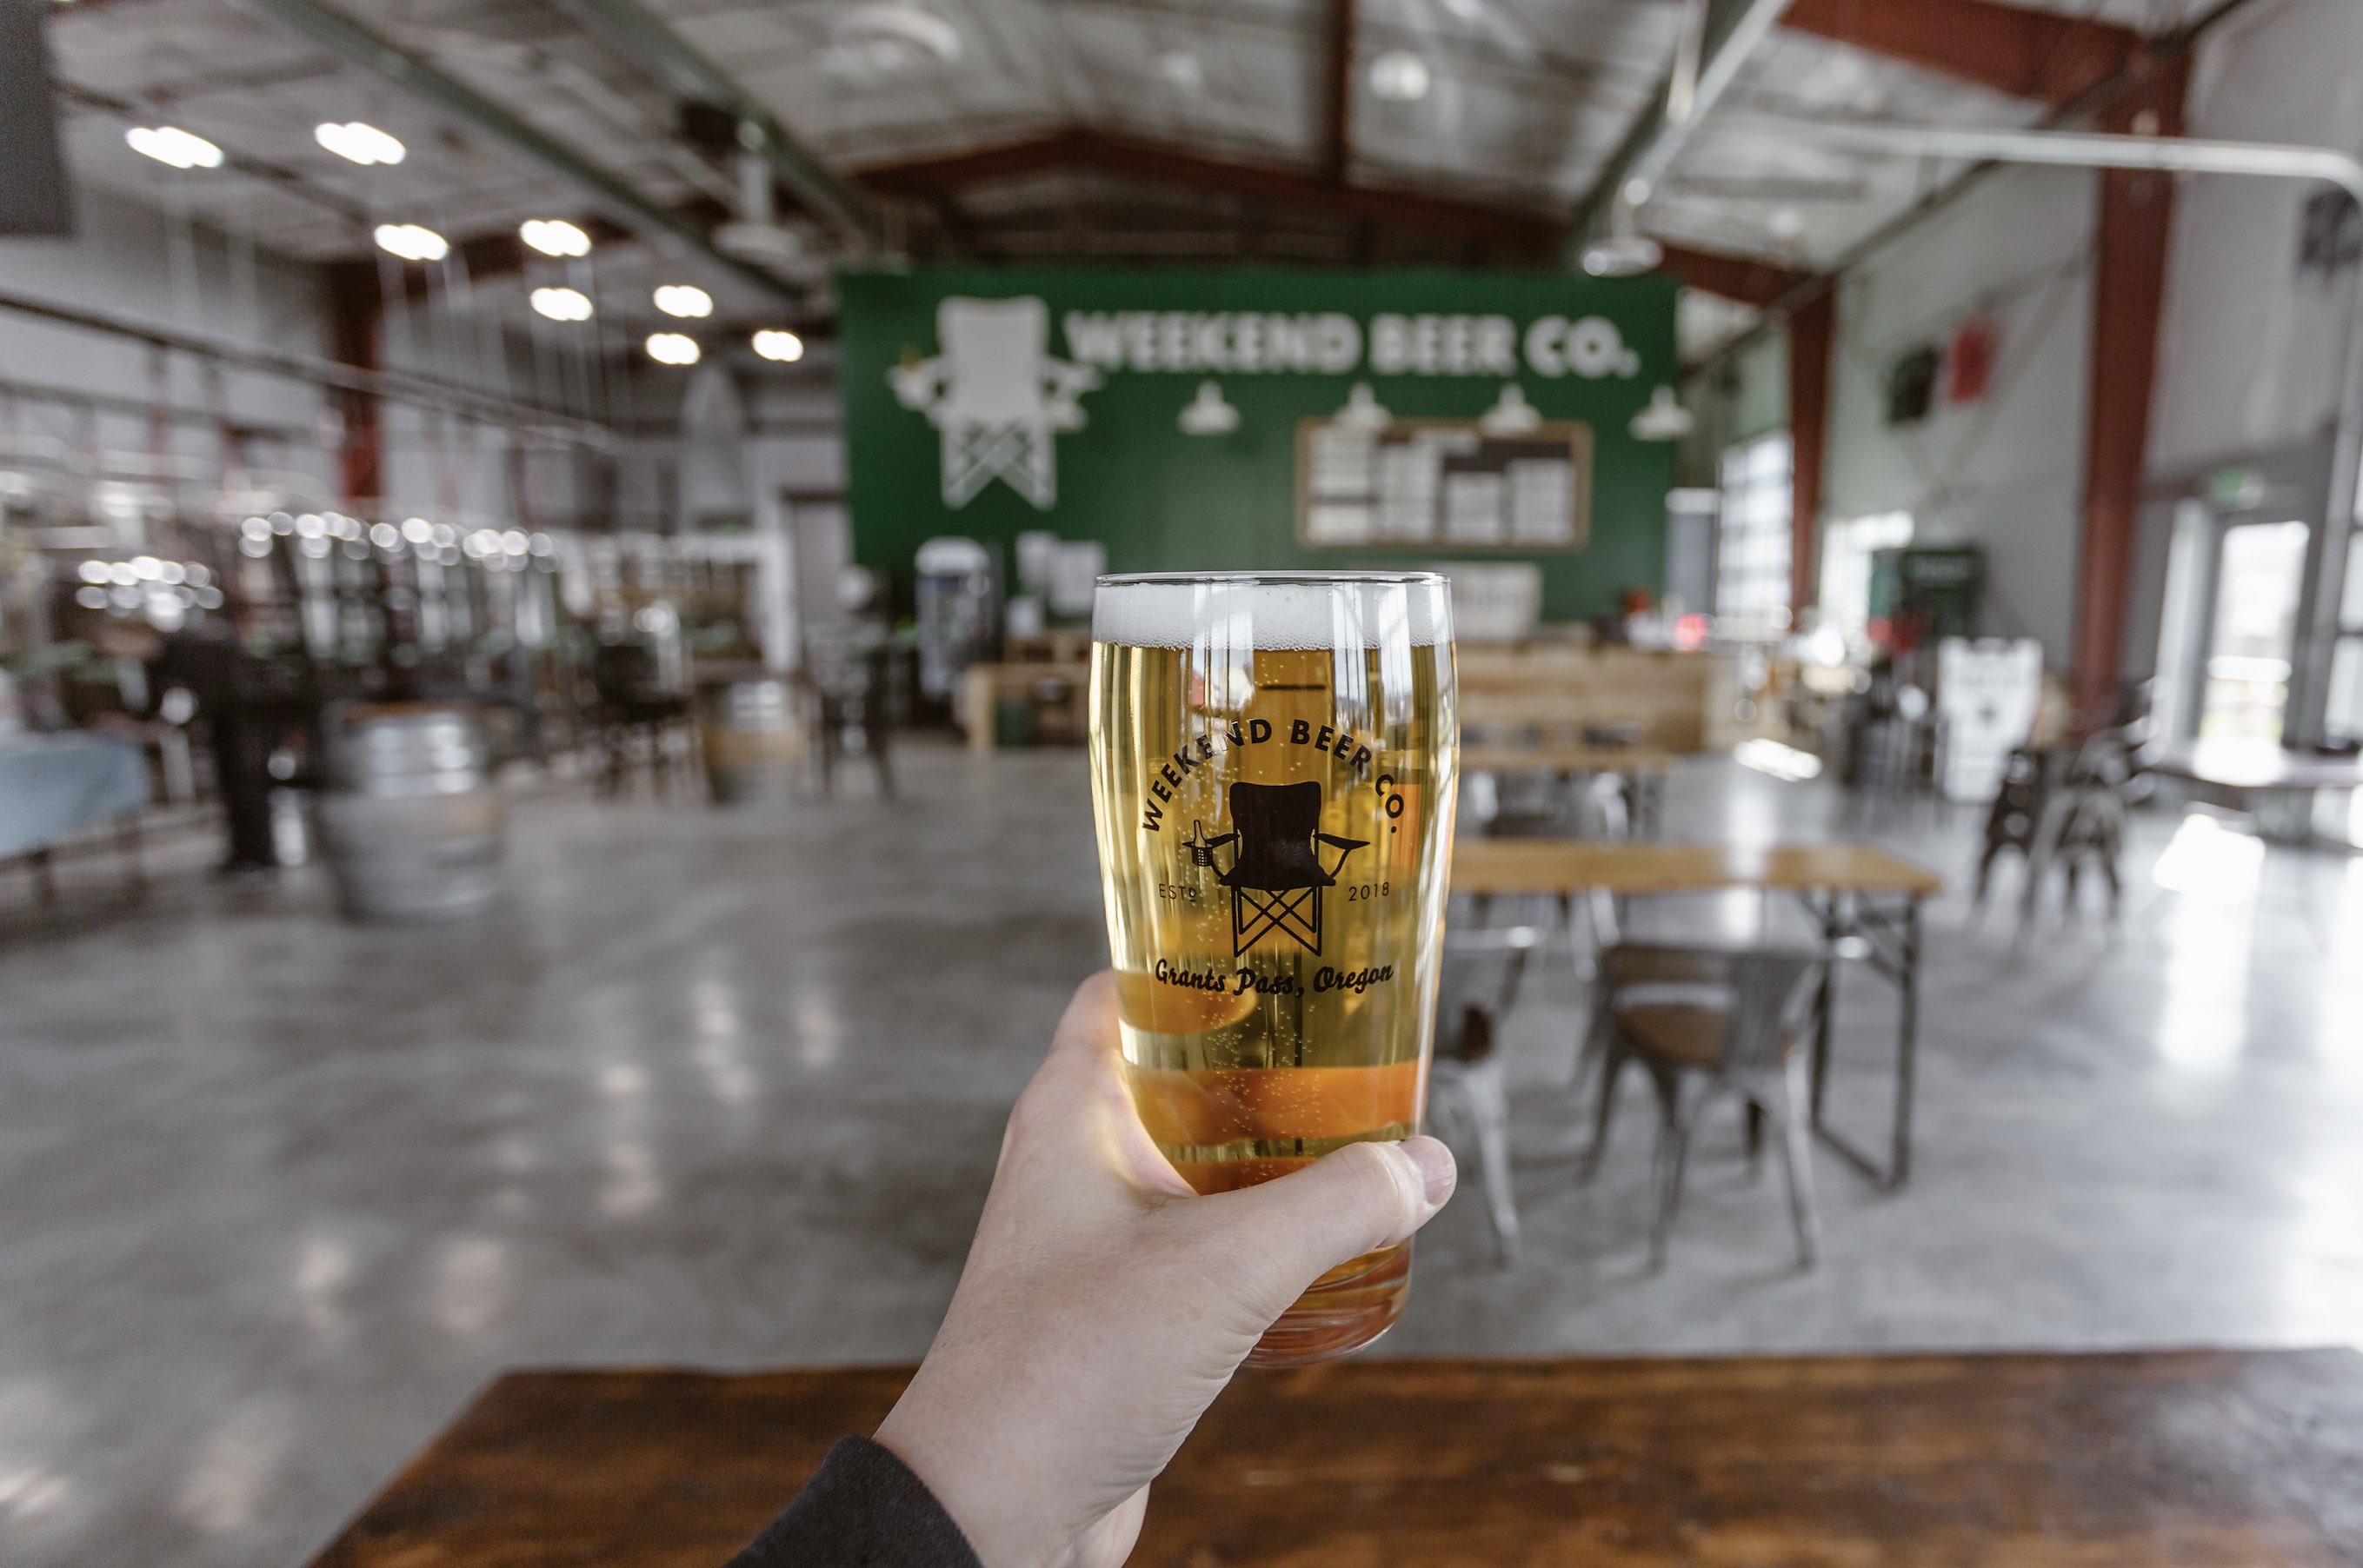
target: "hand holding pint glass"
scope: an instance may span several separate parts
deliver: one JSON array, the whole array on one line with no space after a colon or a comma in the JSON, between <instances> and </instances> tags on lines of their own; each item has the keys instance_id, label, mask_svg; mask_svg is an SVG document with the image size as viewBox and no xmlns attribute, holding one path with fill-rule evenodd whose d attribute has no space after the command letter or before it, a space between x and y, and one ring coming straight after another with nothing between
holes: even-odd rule
<instances>
[{"instance_id":1,"label":"hand holding pint glass","mask_svg":"<svg viewBox=\"0 0 2363 1568\"><path fill-rule=\"evenodd\" d=\"M1094 800L1126 1075L1142 1122L1173 1167L1201 1194L1247 1187L1285 1175L1350 1142L1409 1138L1422 1118L1446 896L1458 747L1448 585L1435 573L1134 575L1102 579L1095 602L1091 741ZM1248 1361L1282 1366L1340 1355L1371 1342L1401 1315L1409 1280L1409 1242L1360 1255L1326 1274L1271 1327Z\"/></svg>"}]
</instances>

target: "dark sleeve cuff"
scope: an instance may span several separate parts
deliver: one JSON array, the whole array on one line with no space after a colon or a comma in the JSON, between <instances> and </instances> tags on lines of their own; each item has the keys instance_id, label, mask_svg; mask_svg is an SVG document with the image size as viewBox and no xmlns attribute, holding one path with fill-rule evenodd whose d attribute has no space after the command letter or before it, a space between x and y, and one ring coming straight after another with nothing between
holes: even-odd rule
<instances>
[{"instance_id":1,"label":"dark sleeve cuff","mask_svg":"<svg viewBox=\"0 0 2363 1568\"><path fill-rule=\"evenodd\" d=\"M835 1444L804 1488L758 1538L730 1562L727 1568L982 1568L964 1535L919 1477L888 1449L868 1438L848 1437Z\"/></svg>"}]
</instances>

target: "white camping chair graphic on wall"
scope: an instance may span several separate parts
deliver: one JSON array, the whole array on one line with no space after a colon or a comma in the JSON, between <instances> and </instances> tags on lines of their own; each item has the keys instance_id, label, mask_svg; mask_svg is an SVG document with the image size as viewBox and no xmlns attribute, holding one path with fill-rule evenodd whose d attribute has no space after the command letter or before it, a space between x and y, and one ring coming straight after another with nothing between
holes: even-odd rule
<instances>
[{"instance_id":1,"label":"white camping chair graphic on wall","mask_svg":"<svg viewBox=\"0 0 2363 1568\"><path fill-rule=\"evenodd\" d=\"M1318 831L1323 790L1317 781L1280 786L1242 782L1230 785L1226 797L1235 831L1208 840L1201 824L1193 823L1193 838L1186 846L1193 866L1218 870L1217 880L1230 890L1236 958L1269 935L1283 935L1317 955L1322 944L1323 889L1332 886L1347 860L1368 843ZM1225 845L1236 845L1228 870L1216 867L1213 851ZM1320 855L1325 848L1341 851L1335 865L1324 867Z\"/></svg>"},{"instance_id":2,"label":"white camping chair graphic on wall","mask_svg":"<svg viewBox=\"0 0 2363 1568\"><path fill-rule=\"evenodd\" d=\"M903 406L924 413L941 434L941 486L946 506L959 509L993 480L1000 477L1037 509L1048 510L1057 501L1054 436L1083 427L1086 418L1076 399L1101 382L1097 371L1048 354L1048 313L1042 299L1032 297L993 300L953 297L941 300L936 312L940 355L890 370L889 381Z\"/></svg>"}]
</instances>

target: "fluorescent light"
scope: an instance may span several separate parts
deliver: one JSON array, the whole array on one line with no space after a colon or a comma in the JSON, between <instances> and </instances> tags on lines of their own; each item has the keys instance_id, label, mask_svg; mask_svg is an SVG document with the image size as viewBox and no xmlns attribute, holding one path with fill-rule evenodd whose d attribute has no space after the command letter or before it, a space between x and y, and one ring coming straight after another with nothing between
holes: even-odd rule
<instances>
[{"instance_id":1,"label":"fluorescent light","mask_svg":"<svg viewBox=\"0 0 2363 1568\"><path fill-rule=\"evenodd\" d=\"M533 219L523 222L518 232L525 245L545 255L554 257L585 257L591 249L591 238L585 231L572 223L557 219Z\"/></svg>"},{"instance_id":2,"label":"fluorescent light","mask_svg":"<svg viewBox=\"0 0 2363 1568\"><path fill-rule=\"evenodd\" d=\"M804 345L800 337L793 332L782 329L763 329L752 334L752 347L759 355L767 359L786 363L795 362L804 355Z\"/></svg>"},{"instance_id":3,"label":"fluorescent light","mask_svg":"<svg viewBox=\"0 0 2363 1568\"><path fill-rule=\"evenodd\" d=\"M679 317L704 317L712 315L713 300L706 292L693 285L672 284L655 288L652 298L656 307L666 314Z\"/></svg>"},{"instance_id":4,"label":"fluorescent light","mask_svg":"<svg viewBox=\"0 0 2363 1568\"><path fill-rule=\"evenodd\" d=\"M406 155L406 148L398 138L363 121L321 123L315 127L316 141L326 149L354 163L365 166L399 164Z\"/></svg>"},{"instance_id":5,"label":"fluorescent light","mask_svg":"<svg viewBox=\"0 0 2363 1568\"><path fill-rule=\"evenodd\" d=\"M1371 64L1370 81L1371 93L1382 99L1400 102L1413 102L1424 98L1430 89L1431 78L1429 68L1424 59L1415 53L1398 50L1381 54Z\"/></svg>"},{"instance_id":6,"label":"fluorescent light","mask_svg":"<svg viewBox=\"0 0 2363 1568\"><path fill-rule=\"evenodd\" d=\"M684 366L698 363L702 352L695 339L682 334L660 332L649 336L646 341L647 351L652 359L668 365Z\"/></svg>"},{"instance_id":7,"label":"fluorescent light","mask_svg":"<svg viewBox=\"0 0 2363 1568\"><path fill-rule=\"evenodd\" d=\"M435 231L415 224L381 224L374 230L374 238L380 248L401 259L420 262L438 261L449 254L449 243Z\"/></svg>"},{"instance_id":8,"label":"fluorescent light","mask_svg":"<svg viewBox=\"0 0 2363 1568\"><path fill-rule=\"evenodd\" d=\"M217 168L225 161L221 148L205 138L174 126L158 127L134 127L126 131L126 141L133 149L151 159L178 169Z\"/></svg>"},{"instance_id":9,"label":"fluorescent light","mask_svg":"<svg viewBox=\"0 0 2363 1568\"><path fill-rule=\"evenodd\" d=\"M551 320L564 322L579 322L590 319L594 312L591 300L579 291L567 287L539 287L531 291L530 303L537 313Z\"/></svg>"}]
</instances>

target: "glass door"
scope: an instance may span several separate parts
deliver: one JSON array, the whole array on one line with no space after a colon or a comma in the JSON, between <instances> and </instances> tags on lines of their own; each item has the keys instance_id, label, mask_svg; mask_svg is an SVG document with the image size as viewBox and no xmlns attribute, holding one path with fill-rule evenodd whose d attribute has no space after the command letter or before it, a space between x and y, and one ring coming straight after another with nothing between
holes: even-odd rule
<instances>
[{"instance_id":1,"label":"glass door","mask_svg":"<svg viewBox=\"0 0 2363 1568\"><path fill-rule=\"evenodd\" d=\"M2202 676L2197 729L2200 738L2279 740L2282 734L2309 533L2303 521L2243 522L2222 528L2216 553L2214 584Z\"/></svg>"}]
</instances>

